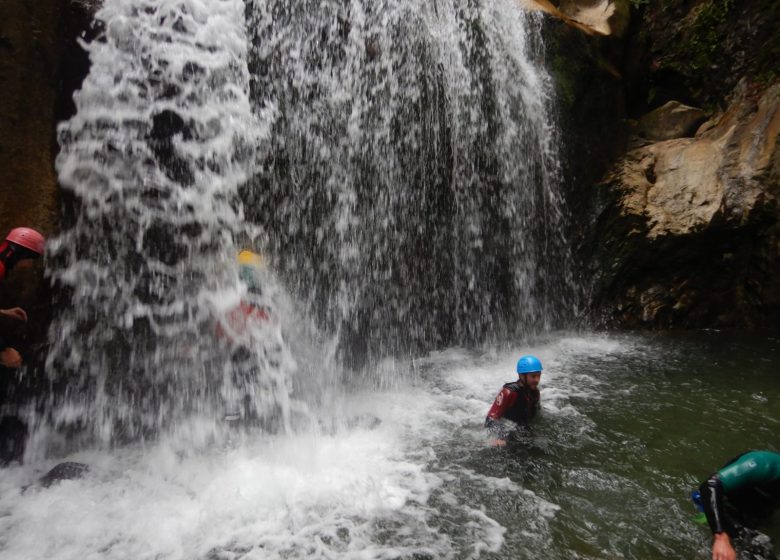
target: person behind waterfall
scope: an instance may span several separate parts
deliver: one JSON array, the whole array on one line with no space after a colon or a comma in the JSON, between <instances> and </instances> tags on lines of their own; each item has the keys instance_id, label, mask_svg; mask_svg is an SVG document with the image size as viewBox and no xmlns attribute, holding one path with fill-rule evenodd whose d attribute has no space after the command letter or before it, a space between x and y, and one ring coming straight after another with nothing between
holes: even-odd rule
<instances>
[{"instance_id":1,"label":"person behind waterfall","mask_svg":"<svg viewBox=\"0 0 780 560\"><path fill-rule=\"evenodd\" d=\"M0 245L0 281L4 281L9 272L14 268L20 269L28 265L34 259L41 257L44 251L45 239L40 233L33 229L25 227L19 227L10 231L5 239ZM19 368L22 364L22 358L18 351L7 344L0 332L0 365L10 368ZM0 309L0 316L6 317L14 321L27 322L27 313L20 307L6 309Z\"/></svg>"},{"instance_id":2,"label":"person behind waterfall","mask_svg":"<svg viewBox=\"0 0 780 560\"><path fill-rule=\"evenodd\" d=\"M270 319L270 310L264 298L264 289L263 282L267 275L265 259L259 254L247 250L243 250L238 254L239 276L247 291L240 303L228 311L225 316L217 325L217 336L221 339L227 341L231 346L235 346L245 339L252 326L266 322Z\"/></svg>"},{"instance_id":3,"label":"person behind waterfall","mask_svg":"<svg viewBox=\"0 0 780 560\"><path fill-rule=\"evenodd\" d=\"M495 399L486 417L485 426L493 437L490 444L502 446L520 429L527 428L540 409L540 392L538 388L543 367L539 359L531 355L524 355L518 360L516 369L518 376L518 381L505 384Z\"/></svg>"},{"instance_id":4,"label":"person behind waterfall","mask_svg":"<svg viewBox=\"0 0 780 560\"><path fill-rule=\"evenodd\" d=\"M703 511L713 535L712 560L736 560L738 548L742 558L774 558L769 538L754 530L770 518L780 504L780 453L769 451L748 451L736 457L702 483L698 492L693 492L692 498L698 509Z\"/></svg>"},{"instance_id":5,"label":"person behind waterfall","mask_svg":"<svg viewBox=\"0 0 780 560\"><path fill-rule=\"evenodd\" d=\"M226 410L224 419L231 422L239 421L250 424L261 425L270 431L274 431L274 421L265 416L273 416L277 409L267 404L263 389L268 387L263 384L261 369L268 365L278 365L281 348L273 338L275 331L272 327L270 275L266 260L263 256L248 250L242 250L238 256L239 278L245 290L238 304L228 310L219 319L216 326L216 335L230 351L229 374L222 389Z\"/></svg>"}]
</instances>

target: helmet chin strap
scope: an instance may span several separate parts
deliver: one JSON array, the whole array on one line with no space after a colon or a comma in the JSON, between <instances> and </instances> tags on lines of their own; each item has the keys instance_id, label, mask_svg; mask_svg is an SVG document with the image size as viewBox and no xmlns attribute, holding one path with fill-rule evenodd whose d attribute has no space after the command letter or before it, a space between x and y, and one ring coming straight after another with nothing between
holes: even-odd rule
<instances>
[{"instance_id":1,"label":"helmet chin strap","mask_svg":"<svg viewBox=\"0 0 780 560\"><path fill-rule=\"evenodd\" d=\"M9 241L3 241L0 245L0 259L4 264L6 272L10 271L18 262L25 259L29 259L37 257L38 255L27 249Z\"/></svg>"}]
</instances>

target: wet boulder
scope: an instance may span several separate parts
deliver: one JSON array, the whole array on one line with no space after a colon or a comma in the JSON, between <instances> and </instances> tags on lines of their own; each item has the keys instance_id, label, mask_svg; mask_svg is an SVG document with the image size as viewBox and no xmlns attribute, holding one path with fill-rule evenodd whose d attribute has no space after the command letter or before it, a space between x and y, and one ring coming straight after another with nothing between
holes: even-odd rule
<instances>
[{"instance_id":1,"label":"wet boulder","mask_svg":"<svg viewBox=\"0 0 780 560\"><path fill-rule=\"evenodd\" d=\"M88 465L76 462L64 462L57 465L38 480L39 484L44 487L48 488L53 484L65 480L71 480L81 478L89 469Z\"/></svg>"},{"instance_id":2,"label":"wet boulder","mask_svg":"<svg viewBox=\"0 0 780 560\"><path fill-rule=\"evenodd\" d=\"M371 414L359 414L349 418L346 423L348 429L359 429L372 430L378 427L383 422L379 418Z\"/></svg>"},{"instance_id":3,"label":"wet boulder","mask_svg":"<svg viewBox=\"0 0 780 560\"><path fill-rule=\"evenodd\" d=\"M659 141L687 137L693 137L697 129L706 119L706 114L702 109L691 107L675 101L669 102L645 115L639 120L638 132L640 136L650 140Z\"/></svg>"}]
</instances>

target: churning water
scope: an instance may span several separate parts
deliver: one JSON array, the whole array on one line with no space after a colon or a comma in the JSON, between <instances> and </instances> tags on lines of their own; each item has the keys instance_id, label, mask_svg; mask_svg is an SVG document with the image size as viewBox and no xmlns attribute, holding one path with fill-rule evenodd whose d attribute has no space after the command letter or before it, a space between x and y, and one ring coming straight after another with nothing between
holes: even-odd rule
<instances>
[{"instance_id":1,"label":"churning water","mask_svg":"<svg viewBox=\"0 0 780 560\"><path fill-rule=\"evenodd\" d=\"M414 371L414 381L403 387L352 394L344 403L344 414L355 417L376 416L382 423L362 422L312 433L236 436L204 451L182 449L167 441L122 447L113 451L84 450L66 457L91 466L84 478L41 488L34 481L61 459L52 458L6 469L0 473L0 557L6 559L140 559L234 560L298 558L329 559L588 559L621 558L643 560L676 558L709 559L707 530L694 524L688 494L698 482L731 457L747 448L780 448L780 395L775 375L780 365L780 340L714 334L637 336L569 335L561 333L517 348L537 354L546 366L541 385L543 410L532 439L507 449L488 448L481 421L501 384L511 379L517 352L446 350L402 366ZM777 519L768 534L780 538Z\"/></svg>"}]
</instances>

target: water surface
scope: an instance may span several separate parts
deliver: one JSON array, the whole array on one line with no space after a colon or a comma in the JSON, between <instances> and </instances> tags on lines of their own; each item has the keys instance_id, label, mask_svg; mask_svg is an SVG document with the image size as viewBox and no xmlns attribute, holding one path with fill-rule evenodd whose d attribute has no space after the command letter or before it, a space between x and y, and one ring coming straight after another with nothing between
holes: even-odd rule
<instances>
[{"instance_id":1,"label":"water surface","mask_svg":"<svg viewBox=\"0 0 780 560\"><path fill-rule=\"evenodd\" d=\"M86 450L66 458L91 465L85 479L21 491L60 460L53 458L0 471L0 558L114 559L421 558L708 558L708 531L692 522L688 491L730 457L748 448L780 449L780 393L776 376L780 362L780 339L764 336L739 336L716 333L631 335L561 333L507 350L446 350L396 367L400 382L392 389L352 392L334 410L322 409L320 427L287 436L249 433L193 450L172 438L110 450ZM481 423L499 386L510 379L519 352L537 353L546 367L542 380L543 413L530 440L504 449L489 448ZM382 424L338 420L375 414ZM766 530L777 539L777 521Z\"/></svg>"}]
</instances>

